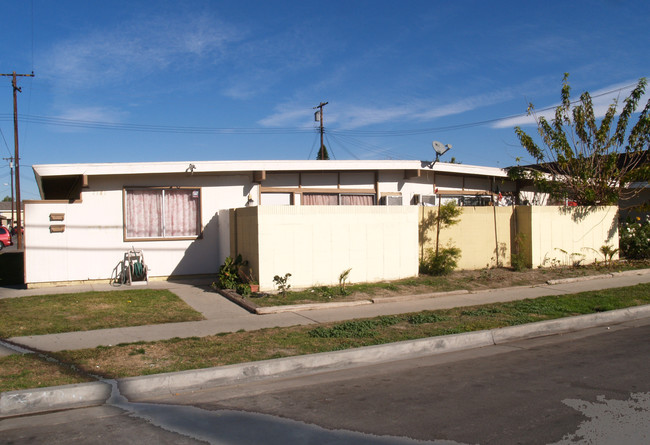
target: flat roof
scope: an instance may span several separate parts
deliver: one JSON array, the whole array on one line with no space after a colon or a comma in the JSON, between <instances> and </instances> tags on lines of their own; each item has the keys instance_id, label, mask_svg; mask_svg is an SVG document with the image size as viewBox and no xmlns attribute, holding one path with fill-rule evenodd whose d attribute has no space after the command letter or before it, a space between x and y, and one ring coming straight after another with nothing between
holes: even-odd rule
<instances>
[{"instance_id":1,"label":"flat roof","mask_svg":"<svg viewBox=\"0 0 650 445\"><path fill-rule=\"evenodd\" d=\"M32 165L36 178L47 177L85 175L89 176L106 175L128 175L185 173L190 170L190 165L194 166L193 173L198 174L207 174L264 171L270 172L305 171L337 171L416 170L431 171L440 173L463 174L496 177L507 177L506 171L502 168L439 162L431 167L430 162L413 160L257 160L248 160L246 161L184 161L162 162L112 163L63 164L52 164Z\"/></svg>"}]
</instances>

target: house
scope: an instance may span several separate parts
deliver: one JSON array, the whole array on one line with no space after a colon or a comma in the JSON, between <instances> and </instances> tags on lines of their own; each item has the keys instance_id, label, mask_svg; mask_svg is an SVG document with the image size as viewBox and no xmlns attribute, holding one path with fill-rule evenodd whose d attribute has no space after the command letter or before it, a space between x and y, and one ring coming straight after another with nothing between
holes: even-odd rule
<instances>
[{"instance_id":1,"label":"house","mask_svg":"<svg viewBox=\"0 0 650 445\"><path fill-rule=\"evenodd\" d=\"M25 282L29 287L110 279L116 274L127 250L142 249L151 279L215 274L227 256L241 255L250 262L262 290L273 289L273 276L291 273L292 287L335 284L342 271L352 269L349 278L353 283L399 279L418 275L419 260L436 236L432 236L431 215L439 204L452 201L464 207L462 222L439 237L442 244L453 242L464 252L458 267L469 269L509 265L519 233L526 235L525 260L532 267L568 262L596 260L599 248L605 244L618 247L616 218L617 208L572 212L560 207L513 206L515 198L536 193L509 180L505 171L498 168L437 162L386 160L274 161L216 161L141 163L33 165L42 201L25 201Z\"/></svg>"},{"instance_id":2,"label":"house","mask_svg":"<svg viewBox=\"0 0 650 445\"><path fill-rule=\"evenodd\" d=\"M16 204L9 201L2 201L0 204L0 225L9 226L13 226L14 222L17 218L17 213ZM21 221L24 217L24 206L21 206Z\"/></svg>"},{"instance_id":3,"label":"house","mask_svg":"<svg viewBox=\"0 0 650 445\"><path fill-rule=\"evenodd\" d=\"M33 166L42 201L27 201L25 213L26 232L25 277L27 285L109 279L125 252L133 247L143 250L151 278L215 273L227 256L242 248L242 233L232 234L230 209L252 208L312 209L321 206L339 206L347 212L365 208L368 225L387 217L387 213L409 213L410 223L417 225L417 206L453 200L462 205L485 205L491 203L497 189L504 195L515 191L502 169L440 162L433 164L419 161L379 160L275 161L228 161L42 165ZM417 275L417 227L413 227L408 245L415 253L406 265L384 264L381 269L399 268L397 277ZM380 273L357 277L357 281L392 278L396 275ZM399 232L399 227L388 225L381 229L387 244L390 237L388 231ZM379 235L369 234L365 244L375 246L380 244ZM354 224L356 218L341 213L336 221L348 220ZM382 252L381 256L400 257Z\"/></svg>"}]
</instances>

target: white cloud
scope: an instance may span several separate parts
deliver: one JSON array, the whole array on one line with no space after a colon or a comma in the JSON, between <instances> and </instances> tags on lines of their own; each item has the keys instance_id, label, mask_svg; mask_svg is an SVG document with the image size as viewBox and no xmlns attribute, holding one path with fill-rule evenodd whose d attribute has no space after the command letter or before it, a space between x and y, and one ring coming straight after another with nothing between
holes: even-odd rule
<instances>
[{"instance_id":1,"label":"white cloud","mask_svg":"<svg viewBox=\"0 0 650 445\"><path fill-rule=\"evenodd\" d=\"M351 129L382 123L400 121L431 121L439 118L458 114L504 101L511 98L512 94L508 92L498 92L493 94L488 94L470 97L451 103L432 108L428 105L436 100L424 101L420 100L402 105L377 106L369 105L354 105L343 103L332 104L326 110L326 124L337 123L340 128ZM304 120L309 118L309 109L301 104L292 103L277 107L274 113L258 122L263 126L284 126L301 125Z\"/></svg>"},{"instance_id":2,"label":"white cloud","mask_svg":"<svg viewBox=\"0 0 650 445\"><path fill-rule=\"evenodd\" d=\"M422 120L431 120L436 118L458 114L491 105L504 102L513 98L514 94L514 90L502 90L496 92L479 95L461 99L452 103L432 108L415 116Z\"/></svg>"},{"instance_id":3,"label":"white cloud","mask_svg":"<svg viewBox=\"0 0 650 445\"><path fill-rule=\"evenodd\" d=\"M263 126L268 127L304 126L306 127L313 126L312 122L314 122L314 110L296 105L285 105L276 107L276 112L268 117L261 119L258 123Z\"/></svg>"},{"instance_id":4,"label":"white cloud","mask_svg":"<svg viewBox=\"0 0 650 445\"><path fill-rule=\"evenodd\" d=\"M637 81L629 81L608 86L592 92L590 92L594 111L595 118L602 118L606 113L610 105L616 100L618 103L617 110L620 111L624 105L624 99L627 98L637 83ZM555 110L559 103L547 106L535 111L534 116L518 116L496 122L492 126L492 128L509 128L517 126L537 125L536 118L544 117L548 121L554 118ZM646 92L639 101L637 112L642 109L650 98L650 93ZM578 101L581 93L572 90L572 101Z\"/></svg>"},{"instance_id":5,"label":"white cloud","mask_svg":"<svg viewBox=\"0 0 650 445\"><path fill-rule=\"evenodd\" d=\"M155 71L171 67L176 68L195 58L218 57L229 43L236 41L241 37L240 32L209 15L201 14L189 14L185 16L142 18L108 28L95 30L86 35L81 35L62 41L56 42L48 50L44 60L43 72L50 73L59 87L67 87L77 89L94 87L98 85L117 84L133 78L139 79Z\"/></svg>"},{"instance_id":6,"label":"white cloud","mask_svg":"<svg viewBox=\"0 0 650 445\"><path fill-rule=\"evenodd\" d=\"M55 128L59 131L64 132L75 132L89 125L95 127L90 123L113 124L121 123L126 120L128 113L113 108L97 107L86 107L77 106L71 107L57 114L56 119L57 119Z\"/></svg>"},{"instance_id":7,"label":"white cloud","mask_svg":"<svg viewBox=\"0 0 650 445\"><path fill-rule=\"evenodd\" d=\"M125 113L112 109L97 107L80 107L69 109L59 114L57 117L61 119L79 121L111 123L116 123L122 121L123 117L125 117Z\"/></svg>"}]
</instances>

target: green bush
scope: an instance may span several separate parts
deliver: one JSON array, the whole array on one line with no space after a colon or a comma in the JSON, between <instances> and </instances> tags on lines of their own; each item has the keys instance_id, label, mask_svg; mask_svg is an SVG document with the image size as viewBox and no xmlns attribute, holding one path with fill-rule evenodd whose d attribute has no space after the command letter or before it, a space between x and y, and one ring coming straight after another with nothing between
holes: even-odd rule
<instances>
[{"instance_id":1,"label":"green bush","mask_svg":"<svg viewBox=\"0 0 650 445\"><path fill-rule=\"evenodd\" d=\"M621 224L619 232L619 245L622 256L628 259L646 259L650 258L650 216L646 216L645 218L639 217L632 219L628 219L625 223Z\"/></svg>"},{"instance_id":2,"label":"green bush","mask_svg":"<svg viewBox=\"0 0 650 445\"><path fill-rule=\"evenodd\" d=\"M218 271L217 282L213 284L215 286L221 289L230 289L235 290L242 295L245 293L250 294L250 283L246 281L253 281L250 279L246 280L250 274L250 270L248 267L248 261L242 259L242 255L238 255L234 259L230 256L225 259L224 264L221 265ZM246 272L248 269L248 275Z\"/></svg>"},{"instance_id":3,"label":"green bush","mask_svg":"<svg viewBox=\"0 0 650 445\"><path fill-rule=\"evenodd\" d=\"M419 268L421 273L432 275L445 275L451 273L457 266L461 252L460 248L449 246L441 249L436 253L434 249L427 249L425 256L420 261L420 266Z\"/></svg>"}]
</instances>

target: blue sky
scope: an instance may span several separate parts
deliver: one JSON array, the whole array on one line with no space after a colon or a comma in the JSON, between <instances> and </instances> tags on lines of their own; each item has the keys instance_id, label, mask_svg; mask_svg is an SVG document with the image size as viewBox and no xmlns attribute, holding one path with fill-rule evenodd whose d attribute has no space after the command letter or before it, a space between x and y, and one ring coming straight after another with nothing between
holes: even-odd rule
<instances>
[{"instance_id":1,"label":"blue sky","mask_svg":"<svg viewBox=\"0 0 650 445\"><path fill-rule=\"evenodd\" d=\"M513 125L530 125L524 114L530 101L539 109L558 104L563 72L569 72L574 95L614 91L599 98L604 104L625 96L640 77L650 77L650 1L558 1L538 2L506 1L337 1L321 2L114 0L108 2L28 0L4 4L0 36L0 73L35 73L35 78L20 78L19 111L22 199L38 199L31 165L49 163L274 159L314 159L319 142L313 107L325 101L326 144L334 159L433 159L432 140L454 145L443 161L453 156L462 163L504 167L528 160L514 135ZM0 150L3 158L13 156L13 120L11 79L0 76ZM0 196L10 195L7 161L0 164Z\"/></svg>"}]
</instances>

